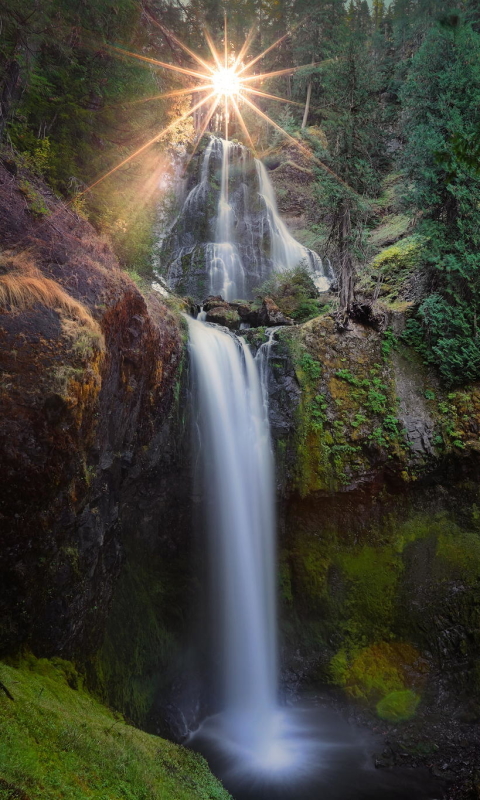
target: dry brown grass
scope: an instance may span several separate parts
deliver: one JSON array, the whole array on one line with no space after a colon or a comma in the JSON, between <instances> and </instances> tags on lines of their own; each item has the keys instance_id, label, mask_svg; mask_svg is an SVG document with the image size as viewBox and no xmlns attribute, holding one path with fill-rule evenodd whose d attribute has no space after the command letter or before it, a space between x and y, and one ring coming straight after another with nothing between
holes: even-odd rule
<instances>
[{"instance_id":1,"label":"dry brown grass","mask_svg":"<svg viewBox=\"0 0 480 800\"><path fill-rule=\"evenodd\" d=\"M4 274L0 274L0 307L21 311L28 309L39 303L58 312L62 316L73 318L84 331L89 333L99 349L104 349L104 339L99 325L84 305L72 297L55 281L44 276L37 267L31 254L27 252L16 254L6 253L0 254L0 267L9 270Z\"/></svg>"}]
</instances>

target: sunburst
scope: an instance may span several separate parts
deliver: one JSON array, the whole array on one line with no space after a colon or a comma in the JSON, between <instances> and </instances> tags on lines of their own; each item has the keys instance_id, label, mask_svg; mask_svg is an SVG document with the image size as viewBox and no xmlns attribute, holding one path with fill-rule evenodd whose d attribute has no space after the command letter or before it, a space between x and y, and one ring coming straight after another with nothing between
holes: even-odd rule
<instances>
[{"instance_id":1,"label":"sunburst","mask_svg":"<svg viewBox=\"0 0 480 800\"><path fill-rule=\"evenodd\" d=\"M212 62L206 61L188 47L147 12L148 19L165 33L196 61L201 69L191 69L168 63L111 45L104 45L110 52L122 57L132 58L156 67L169 70L187 76L197 82L189 87L133 101L135 103L142 103L154 100L192 95L192 106L134 152L116 165L80 193L89 191L164 137L191 115L203 107L206 113L196 137L196 142L188 161L190 161L217 108L223 106L225 140L229 138L229 119L233 113L249 145L255 153L254 143L240 109L245 106L280 132L305 155L349 189L348 185L317 157L300 141L292 136L253 102L253 97L262 98L298 106L303 104L261 90L250 85L280 76L290 75L307 67L311 68L312 64L259 73L253 72L254 66L267 54L284 41L291 32L284 35L252 59L244 64L243 60L255 36L255 28L251 30L236 57L229 58L227 20L225 15L223 54L218 51L208 31L204 30L205 39L210 50ZM194 104L193 98L201 92L204 96ZM329 62L316 62L324 64Z\"/></svg>"}]
</instances>

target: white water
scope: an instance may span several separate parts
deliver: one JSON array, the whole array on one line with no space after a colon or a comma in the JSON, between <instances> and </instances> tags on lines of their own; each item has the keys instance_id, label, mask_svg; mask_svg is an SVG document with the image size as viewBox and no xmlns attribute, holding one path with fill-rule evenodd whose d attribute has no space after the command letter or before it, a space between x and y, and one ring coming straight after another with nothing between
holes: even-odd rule
<instances>
[{"instance_id":1,"label":"white water","mask_svg":"<svg viewBox=\"0 0 480 800\"><path fill-rule=\"evenodd\" d=\"M276 594L275 508L273 465L268 415L268 364L274 341L275 329L269 329L267 342L259 348L255 361L243 339L204 322L205 314L202 309L197 320L188 319L191 359L199 412L200 452L206 500L212 575L215 591L216 626L219 630L219 652L217 677L220 699L220 712L204 721L192 739L208 740L232 759L236 770L257 774L281 774L302 762L308 749L296 720L278 705L278 689ZM211 294L220 293L226 299L240 298L245 287L243 266L234 240L234 210L229 197L229 169L230 145L222 139L221 187L215 227L215 242L206 250ZM282 272L305 260L317 276L322 272L321 260L293 239L278 214L273 190L263 165L256 160L255 167L263 208L261 237L269 240L274 268ZM208 173L205 163L220 140L212 140L206 153L197 198ZM243 212L247 206L245 158L242 158Z\"/></svg>"},{"instance_id":2,"label":"white water","mask_svg":"<svg viewBox=\"0 0 480 800\"><path fill-rule=\"evenodd\" d=\"M255 162L260 189L260 194L266 206L266 222L271 242L271 257L276 271L282 272L293 268L302 263L306 265L318 290L327 291L331 283L331 276L325 274L323 263L319 255L296 241L279 215L274 190L263 162L256 159Z\"/></svg>"},{"instance_id":3,"label":"white water","mask_svg":"<svg viewBox=\"0 0 480 800\"><path fill-rule=\"evenodd\" d=\"M234 210L229 201L229 167L231 144L228 140L211 139L212 142L219 142L222 150L221 185L217 211L215 234L215 242L207 246L206 255L206 264L209 275L209 294L214 295L219 294L228 301L245 297L245 275L242 261L237 248L233 241L233 232Z\"/></svg>"},{"instance_id":4,"label":"white water","mask_svg":"<svg viewBox=\"0 0 480 800\"><path fill-rule=\"evenodd\" d=\"M199 321L189 319L191 357L199 404L201 447L211 552L220 630L221 653L218 674L222 707L221 724L223 735L232 745L250 752L257 758L267 758L271 745L277 707L277 650L276 633L274 495L272 456L268 421L259 372L247 345L241 339Z\"/></svg>"},{"instance_id":5,"label":"white water","mask_svg":"<svg viewBox=\"0 0 480 800\"><path fill-rule=\"evenodd\" d=\"M318 254L296 241L279 215L273 188L266 168L243 146L212 136L204 153L198 183L189 192L167 242L166 257L174 256L168 269L170 283L174 288L178 281L184 292L203 300L206 292L211 295L220 295L227 301L250 298L255 290L273 272L283 272L304 263L308 269L317 288L321 291L328 290L334 275L327 258L324 263ZM210 212L210 217L200 233L199 242L192 235L192 222L204 219Z\"/></svg>"}]
</instances>

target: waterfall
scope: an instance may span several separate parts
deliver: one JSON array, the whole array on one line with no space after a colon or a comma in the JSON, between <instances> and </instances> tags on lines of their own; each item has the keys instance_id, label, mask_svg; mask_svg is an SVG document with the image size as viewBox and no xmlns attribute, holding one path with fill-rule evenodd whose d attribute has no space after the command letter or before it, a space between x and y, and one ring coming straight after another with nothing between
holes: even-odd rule
<instances>
[{"instance_id":1,"label":"waterfall","mask_svg":"<svg viewBox=\"0 0 480 800\"><path fill-rule=\"evenodd\" d=\"M190 348L194 379L198 400L201 445L200 452L204 477L213 579L215 583L215 605L219 612L220 638L219 682L221 693L221 726L223 735L231 744L255 753L257 758L268 757L277 708L277 685L278 680L276 632L274 494L272 455L266 403L257 366L245 341L220 329L189 318Z\"/></svg>"},{"instance_id":2,"label":"waterfall","mask_svg":"<svg viewBox=\"0 0 480 800\"><path fill-rule=\"evenodd\" d=\"M274 190L265 167L261 161L254 159L257 172L261 196L265 204L266 210L265 220L270 238L271 244L271 251L270 256L273 262L275 271L281 272L295 267L302 263L307 267L318 290L327 291L332 281L333 277L331 266L328 260L325 271L322 260L318 254L296 241L279 215Z\"/></svg>"},{"instance_id":3,"label":"waterfall","mask_svg":"<svg viewBox=\"0 0 480 800\"><path fill-rule=\"evenodd\" d=\"M206 253L206 268L209 278L209 295L220 295L227 301L245 297L245 280L243 264L237 248L233 241L233 208L229 201L229 163L231 143L225 140L220 140L222 149L221 185L217 211L215 234L215 242L208 247Z\"/></svg>"},{"instance_id":4,"label":"waterfall","mask_svg":"<svg viewBox=\"0 0 480 800\"><path fill-rule=\"evenodd\" d=\"M279 215L274 192L267 170L244 146L212 136L203 154L196 183L191 187L181 210L163 244L161 257L170 287L201 302L207 295L221 294L226 300L251 299L255 289L273 273L285 271L303 263L309 271L318 289L325 292L334 278L328 258L324 263L318 254L296 241Z\"/></svg>"}]
</instances>

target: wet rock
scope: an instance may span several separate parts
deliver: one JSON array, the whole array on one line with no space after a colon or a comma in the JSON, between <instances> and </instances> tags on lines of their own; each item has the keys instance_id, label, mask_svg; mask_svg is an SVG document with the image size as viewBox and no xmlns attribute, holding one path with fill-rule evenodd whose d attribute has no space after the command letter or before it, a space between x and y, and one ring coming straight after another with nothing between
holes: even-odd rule
<instances>
[{"instance_id":1,"label":"wet rock","mask_svg":"<svg viewBox=\"0 0 480 800\"><path fill-rule=\"evenodd\" d=\"M239 314L235 309L231 309L227 303L226 305L210 307L207 312L206 321L217 324L221 326L226 327L232 330L236 330L240 325L241 320Z\"/></svg>"},{"instance_id":2,"label":"wet rock","mask_svg":"<svg viewBox=\"0 0 480 800\"><path fill-rule=\"evenodd\" d=\"M257 316L259 324L266 327L294 325L294 321L291 319L285 316L276 304L271 298L266 297L263 301Z\"/></svg>"},{"instance_id":3,"label":"wet rock","mask_svg":"<svg viewBox=\"0 0 480 800\"><path fill-rule=\"evenodd\" d=\"M210 296L205 299L203 303L203 310L207 312L213 309L222 307L227 309L230 308L230 304L224 300L222 296L218 295L219 296Z\"/></svg>"}]
</instances>

